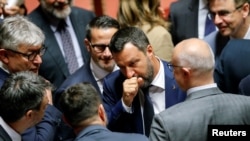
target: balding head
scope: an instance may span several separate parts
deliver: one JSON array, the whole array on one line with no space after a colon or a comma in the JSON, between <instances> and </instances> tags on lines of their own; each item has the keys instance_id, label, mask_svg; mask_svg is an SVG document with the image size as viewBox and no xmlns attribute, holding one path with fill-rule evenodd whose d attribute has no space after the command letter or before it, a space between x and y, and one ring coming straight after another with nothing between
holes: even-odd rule
<instances>
[{"instance_id":1,"label":"balding head","mask_svg":"<svg viewBox=\"0 0 250 141\"><path fill-rule=\"evenodd\" d=\"M214 69L214 55L209 45L204 41L200 39L195 38L191 38L183 41L176 45L176 46L174 49L173 56L172 60L173 60L177 61L178 65L183 66L189 66L189 67L194 69L198 69L201 71L209 71Z\"/></svg>"},{"instance_id":2,"label":"balding head","mask_svg":"<svg viewBox=\"0 0 250 141\"><path fill-rule=\"evenodd\" d=\"M214 60L214 55L209 45L204 41L200 39L195 38L191 38L191 39L184 40L175 46L172 57L172 64L176 66L179 66L180 69L176 70L175 73L175 77L180 80L183 85L187 85L189 86L185 86L184 90L188 89L188 88L200 85L204 85L202 84L207 83L213 82L213 73L215 61ZM180 71L182 72L184 73L180 73ZM182 82L185 81L187 82Z\"/></svg>"}]
</instances>

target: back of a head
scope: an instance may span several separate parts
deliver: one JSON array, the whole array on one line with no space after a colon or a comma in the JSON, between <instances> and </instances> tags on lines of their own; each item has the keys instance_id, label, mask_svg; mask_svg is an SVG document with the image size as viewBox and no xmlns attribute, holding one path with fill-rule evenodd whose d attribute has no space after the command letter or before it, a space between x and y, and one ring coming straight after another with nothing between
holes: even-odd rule
<instances>
[{"instance_id":1,"label":"back of a head","mask_svg":"<svg viewBox=\"0 0 250 141\"><path fill-rule=\"evenodd\" d=\"M95 28L100 29L113 28L120 29L120 25L118 21L115 19L109 16L105 15L101 16L98 16L92 19L88 25L86 27L86 37L90 42L91 40L91 29Z\"/></svg>"},{"instance_id":2,"label":"back of a head","mask_svg":"<svg viewBox=\"0 0 250 141\"><path fill-rule=\"evenodd\" d=\"M97 91L92 84L87 82L83 82L72 86L67 89L62 95L60 99L60 105L65 117L69 123L72 127L76 127L80 126L80 123L86 120L88 120L98 115L98 108L101 103L101 99L100 96Z\"/></svg>"},{"instance_id":3,"label":"back of a head","mask_svg":"<svg viewBox=\"0 0 250 141\"><path fill-rule=\"evenodd\" d=\"M43 101L46 91L47 88L48 90L51 86L50 83L43 78L32 72L20 72L13 74L8 78L7 78L2 87L0 91L0 116L7 122L14 122L18 120L23 117L28 110L40 110L42 101Z\"/></svg>"},{"instance_id":4,"label":"back of a head","mask_svg":"<svg viewBox=\"0 0 250 141\"><path fill-rule=\"evenodd\" d=\"M8 49L17 50L17 49L20 45L27 46L37 46L43 44L45 37L41 29L31 22L25 17L20 16L16 15L18 16L13 16L5 18L0 26L0 47L4 49Z\"/></svg>"},{"instance_id":5,"label":"back of a head","mask_svg":"<svg viewBox=\"0 0 250 141\"><path fill-rule=\"evenodd\" d=\"M196 76L201 76L205 74L212 73L214 69L215 62L214 60L214 56L213 52L208 44L204 41L200 39L194 38L190 38L192 39L188 39L184 40L175 46L173 54L173 59L177 62L179 66L182 66L189 67L194 70L195 73L196 71Z\"/></svg>"},{"instance_id":6,"label":"back of a head","mask_svg":"<svg viewBox=\"0 0 250 141\"><path fill-rule=\"evenodd\" d=\"M146 49L149 44L150 44L148 39L144 32L140 29L136 27L126 27L117 31L113 36L110 42L110 46L109 48L111 52L116 53L121 52L123 49L125 44L130 43L131 43L137 47L138 47L138 49L144 52L146 52Z\"/></svg>"}]
</instances>

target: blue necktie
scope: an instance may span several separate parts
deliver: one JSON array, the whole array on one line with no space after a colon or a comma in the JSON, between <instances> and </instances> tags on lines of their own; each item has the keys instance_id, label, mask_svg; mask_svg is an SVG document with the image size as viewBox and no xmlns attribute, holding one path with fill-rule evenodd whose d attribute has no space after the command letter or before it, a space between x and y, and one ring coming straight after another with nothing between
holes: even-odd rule
<instances>
[{"instance_id":1,"label":"blue necktie","mask_svg":"<svg viewBox=\"0 0 250 141\"><path fill-rule=\"evenodd\" d=\"M209 15L208 13L206 17L205 28L205 32L204 36L206 36L212 32L216 30L214 29L216 29L214 24L213 21Z\"/></svg>"}]
</instances>

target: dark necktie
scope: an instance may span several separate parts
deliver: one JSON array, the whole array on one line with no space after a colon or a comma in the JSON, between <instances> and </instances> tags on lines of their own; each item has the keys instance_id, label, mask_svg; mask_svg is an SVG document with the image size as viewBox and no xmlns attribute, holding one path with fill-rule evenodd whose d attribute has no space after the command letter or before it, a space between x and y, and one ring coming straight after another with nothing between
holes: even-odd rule
<instances>
[{"instance_id":1,"label":"dark necktie","mask_svg":"<svg viewBox=\"0 0 250 141\"><path fill-rule=\"evenodd\" d=\"M206 36L212 32L216 30L214 29L216 29L214 24L213 21L209 15L210 14L207 14L205 24L205 31L204 36Z\"/></svg>"},{"instance_id":2,"label":"dark necktie","mask_svg":"<svg viewBox=\"0 0 250 141\"><path fill-rule=\"evenodd\" d=\"M148 88L144 90L143 89L144 97L144 106L143 110L144 108L143 115L144 119L145 135L148 136L149 136L150 130L151 125L154 114L154 111L151 99L149 95L149 91L148 93L149 88Z\"/></svg>"},{"instance_id":3,"label":"dark necktie","mask_svg":"<svg viewBox=\"0 0 250 141\"><path fill-rule=\"evenodd\" d=\"M74 49L73 44L70 33L69 32L66 27L67 27L67 25L65 21L63 20L61 20L58 25L57 27L57 31L60 33L63 47L64 52L65 56L65 62L67 63L70 74L74 73L78 68L79 67L76 56Z\"/></svg>"}]
</instances>

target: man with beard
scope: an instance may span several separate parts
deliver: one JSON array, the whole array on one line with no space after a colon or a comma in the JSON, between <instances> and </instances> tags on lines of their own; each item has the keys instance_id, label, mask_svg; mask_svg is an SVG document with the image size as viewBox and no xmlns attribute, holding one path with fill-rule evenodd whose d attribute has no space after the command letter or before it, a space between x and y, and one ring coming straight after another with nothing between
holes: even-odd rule
<instances>
[{"instance_id":1,"label":"man with beard","mask_svg":"<svg viewBox=\"0 0 250 141\"><path fill-rule=\"evenodd\" d=\"M45 44L48 48L46 55L43 56L43 62L40 67L39 74L49 80L54 86L59 87L64 80L71 74L80 67L88 61L90 57L88 52L82 40L84 39L86 34L85 29L86 26L96 15L92 12L72 6L73 0L40 0L40 4L35 10L31 12L28 16L34 23L42 29L46 37ZM65 39L70 39L71 37L71 41L65 41L72 44L67 46L69 50L64 50L66 46L64 44ZM63 38L66 33L67 33L67 38ZM64 33L62 36L62 32Z\"/></svg>"},{"instance_id":2,"label":"man with beard","mask_svg":"<svg viewBox=\"0 0 250 141\"><path fill-rule=\"evenodd\" d=\"M150 126L152 121L152 117L156 114L171 106L184 100L187 95L179 89L173 76L173 74L168 67L168 63L158 58L154 55L153 48L150 44L148 39L144 32L138 28L134 27L127 27L119 30L112 37L109 48L117 65L121 69L112 73L105 78L103 84L103 101L105 110L106 110L109 123L107 127L113 131L139 133L149 136Z\"/></svg>"},{"instance_id":3,"label":"man with beard","mask_svg":"<svg viewBox=\"0 0 250 141\"><path fill-rule=\"evenodd\" d=\"M102 82L105 76L114 71L118 69L114 61L111 53L109 49L108 49L111 38L114 34L120 27L118 21L108 16L101 16L95 18L87 25L86 30L86 37L84 41L87 48L91 56L91 60L88 62L73 74L64 81L64 82L60 87L55 94L55 102L57 105L57 101L61 97L61 93L66 89L72 85L82 82L89 82L93 85L100 95L101 95L102 91L103 91L102 86L103 88Z\"/></svg>"}]
</instances>

